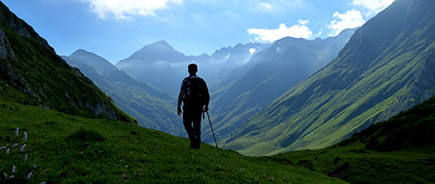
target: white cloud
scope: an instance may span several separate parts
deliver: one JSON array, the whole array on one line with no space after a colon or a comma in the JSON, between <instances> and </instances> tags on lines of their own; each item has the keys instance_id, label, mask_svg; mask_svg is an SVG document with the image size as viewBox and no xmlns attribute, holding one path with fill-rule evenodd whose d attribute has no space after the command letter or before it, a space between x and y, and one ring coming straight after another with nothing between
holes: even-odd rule
<instances>
[{"instance_id":1,"label":"white cloud","mask_svg":"<svg viewBox=\"0 0 435 184\"><path fill-rule=\"evenodd\" d=\"M362 17L361 12L353 9L354 10L350 10L343 14L338 13L340 12L335 12L333 15L334 20L332 20L328 26L328 27L331 31L332 32L328 35L331 36L336 36L342 31L345 29L358 27L364 24L365 22Z\"/></svg>"},{"instance_id":2,"label":"white cloud","mask_svg":"<svg viewBox=\"0 0 435 184\"><path fill-rule=\"evenodd\" d=\"M305 26L310 22L307 20L298 20L299 24L288 27L283 23L280 24L279 28L275 29L258 29L256 28L248 29L248 33L251 35L256 35L254 38L255 41L266 42L273 42L282 38L287 37L303 38L307 39L312 37L312 32L309 27Z\"/></svg>"},{"instance_id":3,"label":"white cloud","mask_svg":"<svg viewBox=\"0 0 435 184\"><path fill-rule=\"evenodd\" d=\"M273 6L269 3L265 2L261 2L257 4L258 9L261 11L268 12L266 11L271 11L273 10Z\"/></svg>"},{"instance_id":4,"label":"white cloud","mask_svg":"<svg viewBox=\"0 0 435 184\"><path fill-rule=\"evenodd\" d=\"M111 15L112 15L117 19L128 19L132 17L137 15L142 16L155 16L155 11L169 8L169 4L182 4L184 0L82 0L80 1L89 3L92 10L98 17L103 19Z\"/></svg>"},{"instance_id":5,"label":"white cloud","mask_svg":"<svg viewBox=\"0 0 435 184\"><path fill-rule=\"evenodd\" d=\"M368 11L367 16L375 15L376 14L383 10L394 2L396 0L353 0L352 3L352 4L357 6L361 6L367 9Z\"/></svg>"},{"instance_id":6,"label":"white cloud","mask_svg":"<svg viewBox=\"0 0 435 184\"><path fill-rule=\"evenodd\" d=\"M305 4L305 0L251 0L254 4L253 3L255 10L256 10L262 13L275 13L282 12L288 10L288 8L296 8ZM246 2L244 1L239 1L242 2ZM245 1L248 2L250 1Z\"/></svg>"}]
</instances>

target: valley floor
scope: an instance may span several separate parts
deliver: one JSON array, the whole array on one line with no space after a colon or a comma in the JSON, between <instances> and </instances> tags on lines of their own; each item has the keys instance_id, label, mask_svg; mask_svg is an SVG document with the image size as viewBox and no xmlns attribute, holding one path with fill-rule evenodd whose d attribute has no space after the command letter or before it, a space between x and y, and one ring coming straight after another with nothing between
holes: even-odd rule
<instances>
[{"instance_id":1,"label":"valley floor","mask_svg":"<svg viewBox=\"0 0 435 184\"><path fill-rule=\"evenodd\" d=\"M337 146L325 149L310 151L302 151L290 152L273 156L267 158L283 163L304 167L314 171L319 171L333 177L337 177L354 184L377 184L381 183L386 184L390 183L395 184L404 183L408 184L415 183L435 183L435 156L432 152L418 151L401 151L383 152L366 150L362 144L357 143L343 147Z\"/></svg>"}]
</instances>

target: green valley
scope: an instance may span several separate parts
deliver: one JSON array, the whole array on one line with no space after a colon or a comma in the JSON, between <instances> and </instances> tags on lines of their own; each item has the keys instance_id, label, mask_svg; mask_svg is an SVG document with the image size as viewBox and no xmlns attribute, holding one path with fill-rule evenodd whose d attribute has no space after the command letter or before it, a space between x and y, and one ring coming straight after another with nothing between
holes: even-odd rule
<instances>
[{"instance_id":1,"label":"green valley","mask_svg":"<svg viewBox=\"0 0 435 184\"><path fill-rule=\"evenodd\" d=\"M356 132L361 131L376 122L385 120L435 95L435 74L433 70L435 63L435 20L434 3L429 0L396 0L393 4L364 25L355 33L336 59L328 65L278 98L257 116L252 119L245 127L226 140L227 148L238 150L242 153L250 155L268 155L293 150L325 148L340 141Z\"/></svg>"}]
</instances>

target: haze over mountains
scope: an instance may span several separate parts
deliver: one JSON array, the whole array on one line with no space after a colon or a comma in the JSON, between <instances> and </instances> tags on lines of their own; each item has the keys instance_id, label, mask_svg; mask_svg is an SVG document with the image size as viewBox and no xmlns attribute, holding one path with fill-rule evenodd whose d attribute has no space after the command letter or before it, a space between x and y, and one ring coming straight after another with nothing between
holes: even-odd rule
<instances>
[{"instance_id":1,"label":"haze over mountains","mask_svg":"<svg viewBox=\"0 0 435 184\"><path fill-rule=\"evenodd\" d=\"M384 120L419 103L435 95L435 18L435 3L430 0L396 0L392 5L369 21L355 33L336 59L330 64L277 99L231 138L227 140L227 146L247 154L269 154L298 149L316 149L329 146L354 133L361 130L378 121Z\"/></svg>"},{"instance_id":2,"label":"haze over mountains","mask_svg":"<svg viewBox=\"0 0 435 184\"><path fill-rule=\"evenodd\" d=\"M116 64L116 67L121 70L126 72L138 81L149 84L174 97L178 95L179 89L181 82L188 74L186 68L187 65L191 63L197 63L199 68L198 74L206 79L209 86L214 86L222 82L231 71L240 66L248 62L254 53L259 51L268 45L255 43L239 44L233 47L222 48L211 55L204 54L197 56L187 56L177 51L164 41L158 41L145 46L126 59L122 60Z\"/></svg>"}]
</instances>

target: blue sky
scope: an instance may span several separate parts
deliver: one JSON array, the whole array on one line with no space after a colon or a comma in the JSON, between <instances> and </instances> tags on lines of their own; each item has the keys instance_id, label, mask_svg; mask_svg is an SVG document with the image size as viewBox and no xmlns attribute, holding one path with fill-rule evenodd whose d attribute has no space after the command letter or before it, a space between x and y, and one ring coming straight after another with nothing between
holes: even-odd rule
<instances>
[{"instance_id":1,"label":"blue sky","mask_svg":"<svg viewBox=\"0 0 435 184\"><path fill-rule=\"evenodd\" d=\"M165 40L176 49L188 55L198 55L202 53L212 54L216 49L241 43L254 42L271 42L285 36L301 37L306 39L323 38L338 34L342 29L356 27L361 25L393 2L395 0L0 0L5 4L15 13L29 24L54 47L58 55L69 55L80 47L96 53L106 58L113 63L125 58L145 45L158 40Z\"/></svg>"}]
</instances>

